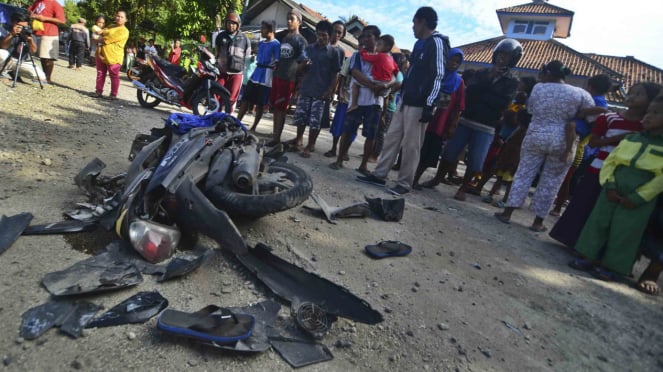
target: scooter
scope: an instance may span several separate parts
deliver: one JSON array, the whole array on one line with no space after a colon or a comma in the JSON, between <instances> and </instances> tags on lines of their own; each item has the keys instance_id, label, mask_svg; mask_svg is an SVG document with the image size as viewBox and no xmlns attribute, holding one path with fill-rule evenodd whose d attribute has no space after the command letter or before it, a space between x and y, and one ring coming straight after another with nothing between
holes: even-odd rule
<instances>
[{"instance_id":1,"label":"scooter","mask_svg":"<svg viewBox=\"0 0 663 372\"><path fill-rule=\"evenodd\" d=\"M187 76L187 71L181 66L172 64L160 57L147 54L144 63L139 62L127 73L137 89L137 98L140 105L147 108L153 108L163 102L180 107L191 109L195 115L203 115L215 112L230 112L231 108L230 101L230 94L227 89L216 82L219 72L214 55L205 46L197 46L198 60L197 66L192 68L191 73Z\"/></svg>"}]
</instances>

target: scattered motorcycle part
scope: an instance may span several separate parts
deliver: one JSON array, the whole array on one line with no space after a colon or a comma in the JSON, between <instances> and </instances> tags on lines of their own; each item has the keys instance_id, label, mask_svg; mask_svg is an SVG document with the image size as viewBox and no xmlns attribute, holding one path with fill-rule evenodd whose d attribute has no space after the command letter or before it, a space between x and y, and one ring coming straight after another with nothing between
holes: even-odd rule
<instances>
[{"instance_id":1,"label":"scattered motorcycle part","mask_svg":"<svg viewBox=\"0 0 663 372\"><path fill-rule=\"evenodd\" d=\"M293 315L298 325L305 331L315 338L320 339L328 332L331 327L331 320L327 317L327 313L322 307L310 302L304 302L299 304L296 308L293 308Z\"/></svg>"},{"instance_id":2,"label":"scattered motorcycle part","mask_svg":"<svg viewBox=\"0 0 663 372\"><path fill-rule=\"evenodd\" d=\"M33 217L32 213L20 213L20 214L9 216L2 215L0 218L0 255L11 246L25 230L27 228Z\"/></svg>"}]
</instances>

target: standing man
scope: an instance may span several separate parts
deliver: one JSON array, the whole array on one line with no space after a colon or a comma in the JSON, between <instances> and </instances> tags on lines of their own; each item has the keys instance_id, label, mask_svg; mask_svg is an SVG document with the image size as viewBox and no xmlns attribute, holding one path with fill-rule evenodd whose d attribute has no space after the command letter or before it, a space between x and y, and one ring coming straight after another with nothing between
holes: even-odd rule
<instances>
[{"instance_id":1,"label":"standing man","mask_svg":"<svg viewBox=\"0 0 663 372\"><path fill-rule=\"evenodd\" d=\"M63 7L55 0L37 0L28 8L31 19L38 21L37 24L33 23L34 34L37 36L38 50L37 56L40 58L42 67L46 75L47 82L51 84L51 78L54 67L54 61L59 57L59 32L58 25L65 25L65 15Z\"/></svg>"},{"instance_id":2,"label":"standing man","mask_svg":"<svg viewBox=\"0 0 663 372\"><path fill-rule=\"evenodd\" d=\"M116 101L120 83L119 73L124 59L124 48L129 36L129 30L124 26L127 20L125 10L118 10L115 16L115 23L104 29L102 33L102 44L98 50L97 67L96 90L95 94L98 98L102 96L104 86L107 73L110 75L111 85L111 92L107 99Z\"/></svg>"},{"instance_id":3,"label":"standing man","mask_svg":"<svg viewBox=\"0 0 663 372\"><path fill-rule=\"evenodd\" d=\"M415 174L418 164L426 128L433 116L434 107L442 91L442 81L444 76L446 57L449 46L448 38L436 31L438 19L436 12L432 7L420 7L413 17L413 30L416 41L410 58L411 64L403 81L401 91L402 100L393 116L392 121L385 136L383 152L373 173L366 176L358 176L359 181L382 185L386 185L386 177L402 147L402 155L401 165L395 186L386 189L391 193L400 195L408 193L413 184Z\"/></svg>"},{"instance_id":4,"label":"standing man","mask_svg":"<svg viewBox=\"0 0 663 372\"><path fill-rule=\"evenodd\" d=\"M348 106L357 106L357 108L347 113L343 127L343 132L340 139L339 150L336 162L329 164L330 168L335 169L342 168L353 138L361 124L362 126L362 134L365 138L363 156L359 171L365 170L368 159L372 153L375 138L377 134L380 121L385 94L395 81L386 82L375 81L372 77L372 64L362 60L357 51L350 58L350 74L353 78L351 84L359 84L359 93L356 102L350 102ZM374 25L368 25L363 30L359 38L359 42L367 52L372 53L376 52L376 45L381 33L380 29Z\"/></svg>"},{"instance_id":5,"label":"standing man","mask_svg":"<svg viewBox=\"0 0 663 372\"><path fill-rule=\"evenodd\" d=\"M463 202L466 198L466 192L473 177L480 172L491 144L494 138L495 129L498 125L504 111L516 96L518 81L511 72L522 56L523 48L517 40L507 38L499 42L493 51L492 59L493 67L479 70L466 81L465 100L465 107L454 134L444 147L441 157L441 163L434 178L421 184L424 187L433 187L440 183L446 174L452 171L461 152L467 145L466 168L462 184L453 198Z\"/></svg>"},{"instance_id":6,"label":"standing man","mask_svg":"<svg viewBox=\"0 0 663 372\"><path fill-rule=\"evenodd\" d=\"M281 45L279 61L275 70L269 102L273 110L273 137L271 142L266 145L271 146L277 145L281 140L281 136L285 122L286 114L290 99L295 89L295 84L298 64L306 59L306 55L305 50L307 43L303 36L299 33L299 29L302 19L301 12L297 9L292 9L287 15L287 20L288 34L281 40Z\"/></svg>"},{"instance_id":7,"label":"standing man","mask_svg":"<svg viewBox=\"0 0 663 372\"><path fill-rule=\"evenodd\" d=\"M82 64L85 53L90 47L90 42L89 31L85 25L87 21L83 18L79 18L77 23L71 25L70 30L70 36L71 44L69 50L69 64L68 68L75 68L76 71L79 71Z\"/></svg>"},{"instance_id":8,"label":"standing man","mask_svg":"<svg viewBox=\"0 0 663 372\"><path fill-rule=\"evenodd\" d=\"M299 66L305 69L300 91L293 122L298 126L296 142L299 146L303 141L303 136L306 126L310 126L308 143L301 154L302 157L308 158L314 150L316 141L320 130L326 103L330 101L337 83L339 71L341 67L341 60L338 49L329 44L330 36L333 31L333 26L329 21L323 20L316 25L316 42L306 48L307 60Z\"/></svg>"},{"instance_id":9,"label":"standing man","mask_svg":"<svg viewBox=\"0 0 663 372\"><path fill-rule=\"evenodd\" d=\"M240 30L241 21L239 16L235 13L228 13L225 19L225 30L217 35L215 39L215 46L217 54L218 65L220 72L218 82L230 92L231 114L238 99L243 80L243 75L247 59L251 57L251 45L249 40Z\"/></svg>"}]
</instances>

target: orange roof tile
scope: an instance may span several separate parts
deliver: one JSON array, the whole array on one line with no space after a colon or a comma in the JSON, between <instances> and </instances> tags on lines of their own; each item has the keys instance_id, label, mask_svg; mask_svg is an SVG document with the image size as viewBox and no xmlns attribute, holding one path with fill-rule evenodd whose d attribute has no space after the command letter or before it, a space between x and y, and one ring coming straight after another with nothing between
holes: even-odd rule
<instances>
[{"instance_id":1,"label":"orange roof tile","mask_svg":"<svg viewBox=\"0 0 663 372\"><path fill-rule=\"evenodd\" d=\"M497 13L515 13L538 14L546 14L567 15L571 16L575 13L557 6L552 5L546 2L540 1L535 1L530 3L503 8L497 10Z\"/></svg>"}]
</instances>

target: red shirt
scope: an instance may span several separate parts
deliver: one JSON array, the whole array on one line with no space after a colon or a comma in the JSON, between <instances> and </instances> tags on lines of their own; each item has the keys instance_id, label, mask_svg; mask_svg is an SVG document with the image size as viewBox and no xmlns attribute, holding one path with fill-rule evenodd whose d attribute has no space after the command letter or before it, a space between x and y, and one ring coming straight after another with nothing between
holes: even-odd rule
<instances>
[{"instance_id":1,"label":"red shirt","mask_svg":"<svg viewBox=\"0 0 663 372\"><path fill-rule=\"evenodd\" d=\"M55 0L39 0L27 9L32 13L52 18L56 18L60 20L64 23L65 21L65 16L63 7ZM44 31L35 31L34 33L38 36L59 36L59 32L58 25L48 22L43 22L44 27Z\"/></svg>"},{"instance_id":2,"label":"red shirt","mask_svg":"<svg viewBox=\"0 0 663 372\"><path fill-rule=\"evenodd\" d=\"M371 69L372 78L376 81L390 81L392 77L398 74L399 70L392 55L388 53L370 53L363 49L360 51L361 59L372 64L372 71Z\"/></svg>"},{"instance_id":3,"label":"red shirt","mask_svg":"<svg viewBox=\"0 0 663 372\"><path fill-rule=\"evenodd\" d=\"M598 117L592 130L592 135L598 138L608 138L627 133L639 132L643 129L641 121L627 120L622 117L619 113L606 113ZM596 157L587 169L589 173L599 174L604 160L607 158L610 153L619 143L613 143L615 144L606 145L601 147Z\"/></svg>"},{"instance_id":4,"label":"red shirt","mask_svg":"<svg viewBox=\"0 0 663 372\"><path fill-rule=\"evenodd\" d=\"M169 54L168 59L169 62L173 64L179 64L180 62L182 50L181 48L173 48Z\"/></svg>"},{"instance_id":5,"label":"red shirt","mask_svg":"<svg viewBox=\"0 0 663 372\"><path fill-rule=\"evenodd\" d=\"M450 101L446 110L437 110L429 124L426 131L437 134L438 136L442 137L444 131L453 115L454 113L462 112L465 108L465 92L464 94L465 87L464 83L461 79L461 83L457 90L450 96Z\"/></svg>"}]
</instances>

